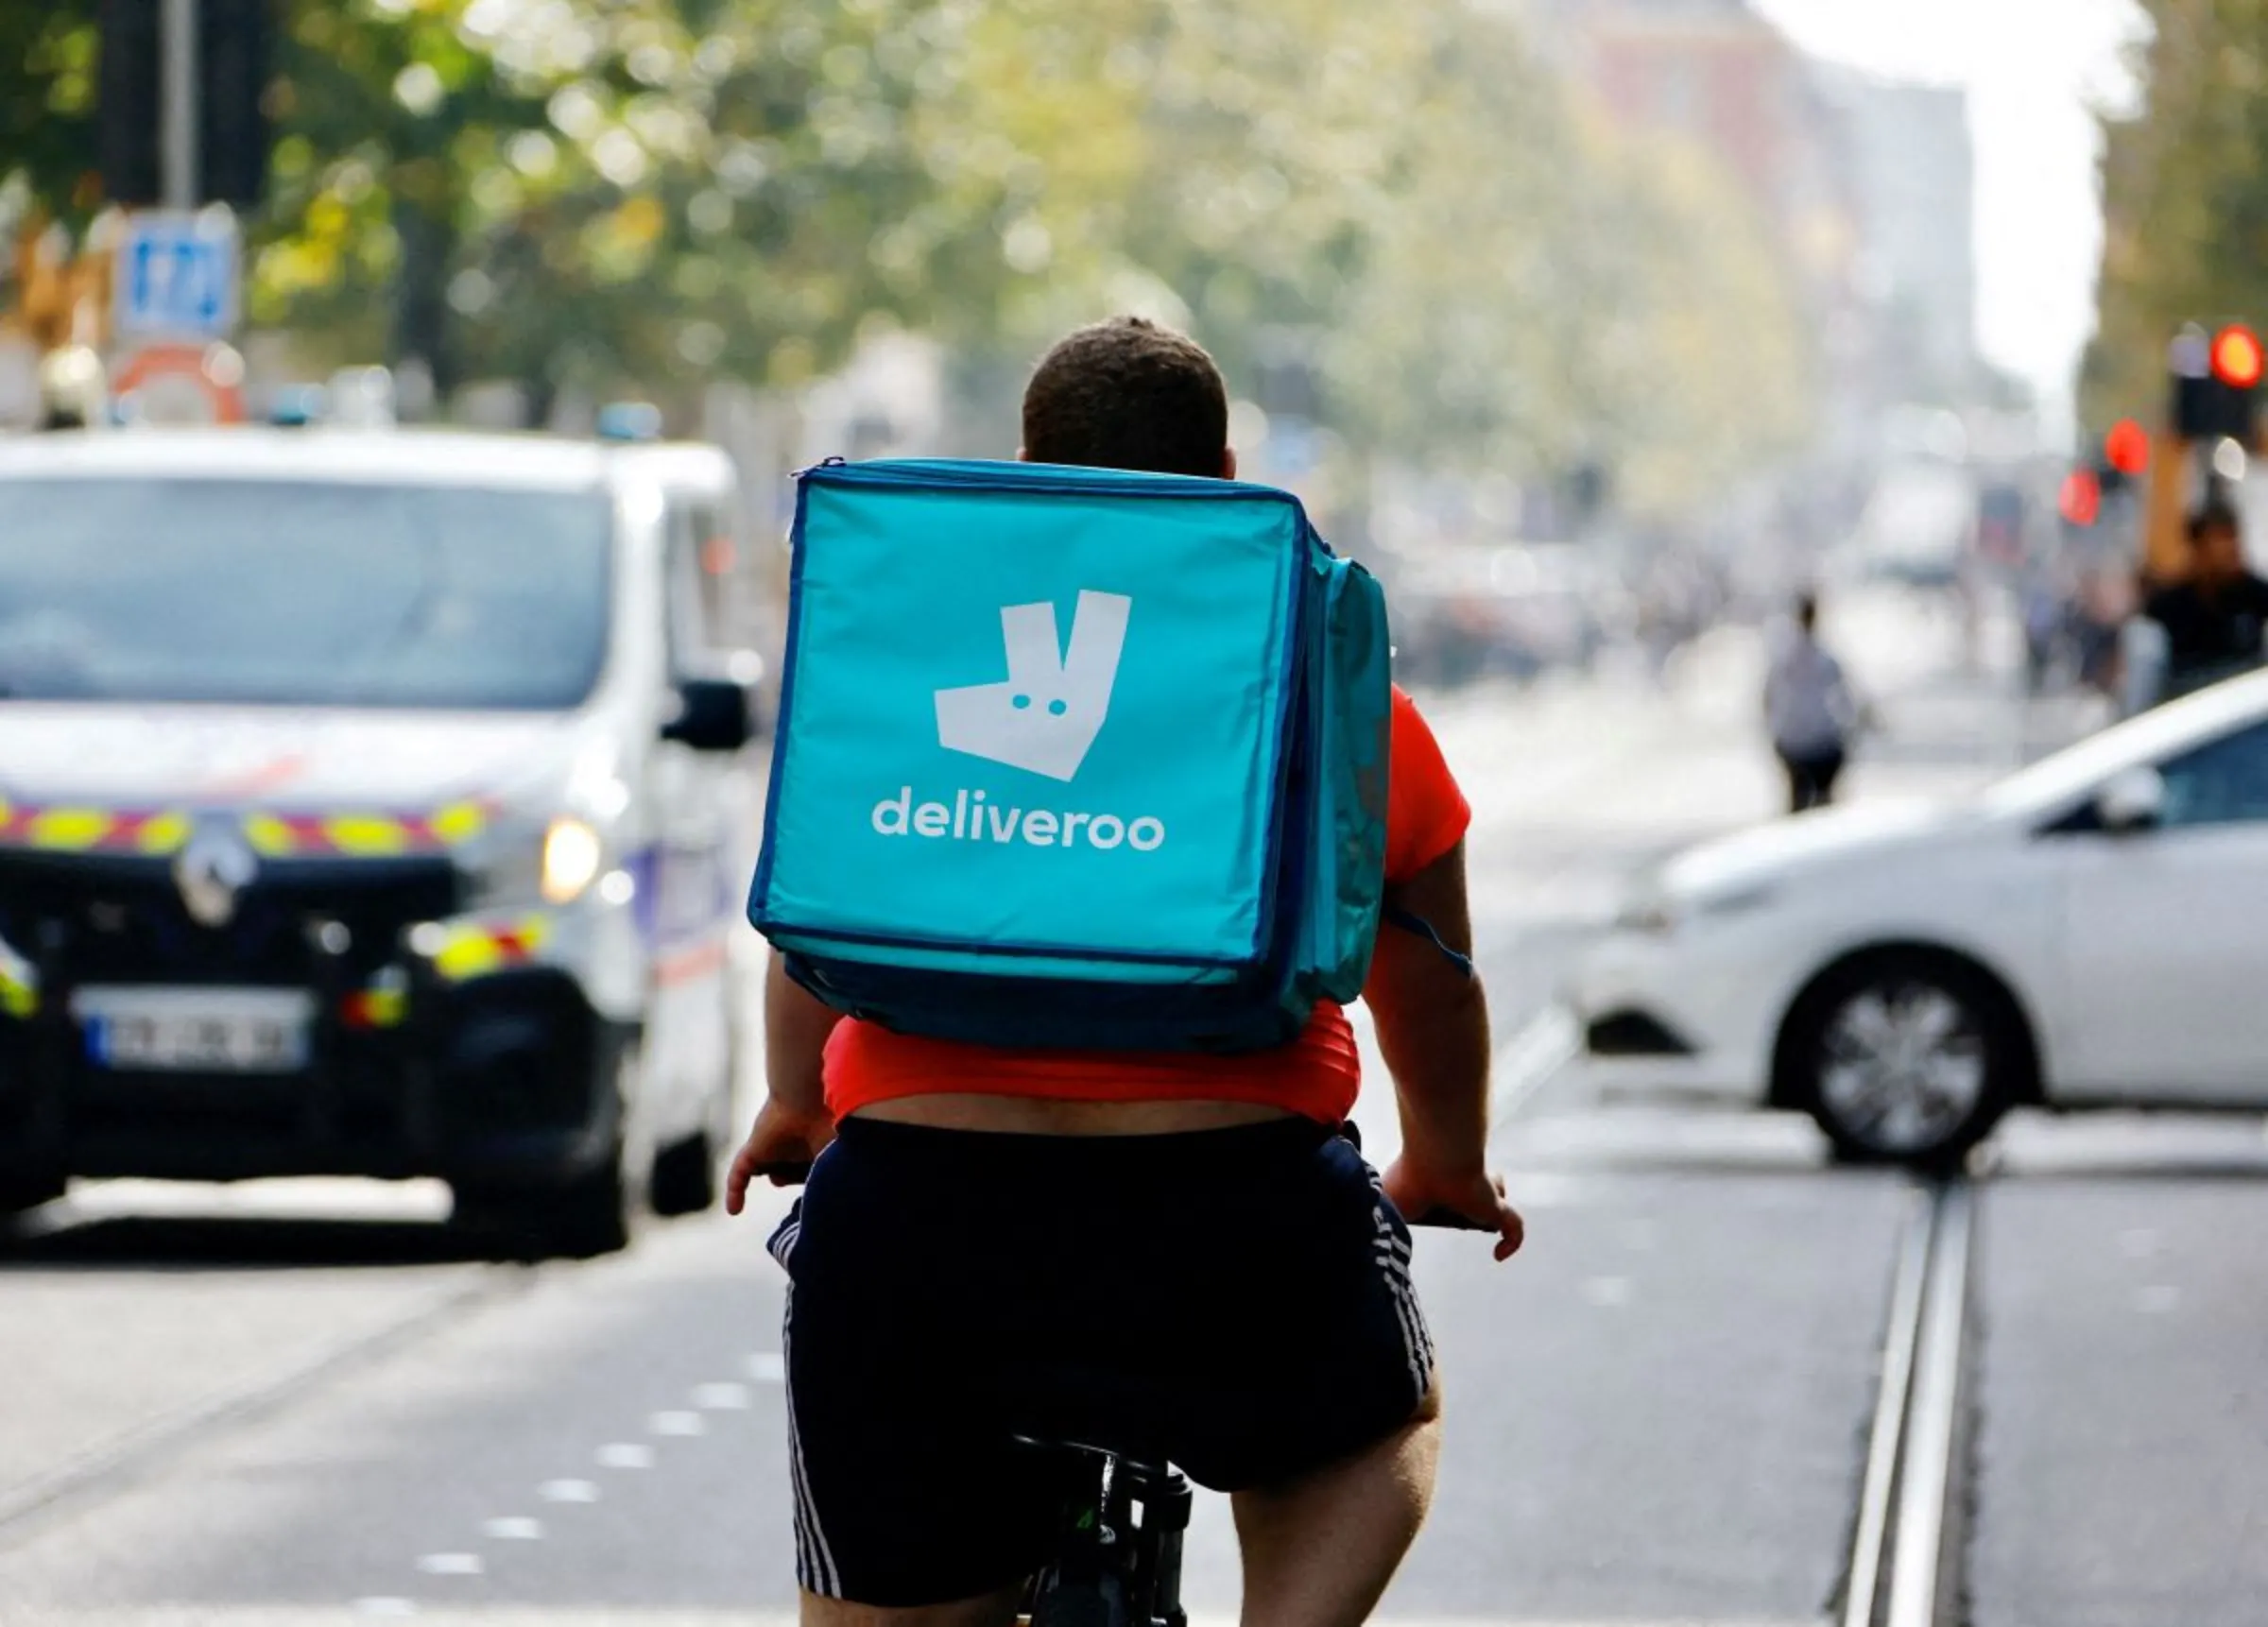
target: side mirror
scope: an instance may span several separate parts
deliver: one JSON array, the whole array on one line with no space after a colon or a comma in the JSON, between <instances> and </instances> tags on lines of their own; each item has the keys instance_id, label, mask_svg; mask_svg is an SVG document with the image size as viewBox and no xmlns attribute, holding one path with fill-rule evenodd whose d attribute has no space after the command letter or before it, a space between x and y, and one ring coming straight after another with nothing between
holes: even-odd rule
<instances>
[{"instance_id":1,"label":"side mirror","mask_svg":"<svg viewBox=\"0 0 2268 1627\"><path fill-rule=\"evenodd\" d=\"M2103 829L2115 834L2131 834L2156 828L2165 818L2167 789L2163 776L2155 768L2144 766L2127 770L2105 783L2096 795L2096 811Z\"/></svg>"},{"instance_id":2,"label":"side mirror","mask_svg":"<svg viewBox=\"0 0 2268 1627\"><path fill-rule=\"evenodd\" d=\"M741 751L755 736L756 692L754 686L731 677L688 677L678 683L679 713L662 728L662 739L680 743L697 751L725 753Z\"/></svg>"}]
</instances>

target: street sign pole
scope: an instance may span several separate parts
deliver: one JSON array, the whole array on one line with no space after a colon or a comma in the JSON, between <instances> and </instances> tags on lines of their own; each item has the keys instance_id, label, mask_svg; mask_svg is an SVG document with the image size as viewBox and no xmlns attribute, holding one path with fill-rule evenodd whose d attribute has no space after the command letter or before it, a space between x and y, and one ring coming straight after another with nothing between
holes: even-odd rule
<instances>
[{"instance_id":1,"label":"street sign pole","mask_svg":"<svg viewBox=\"0 0 2268 1627\"><path fill-rule=\"evenodd\" d=\"M162 180L164 206L177 210L194 210L198 202L200 113L198 81L198 0L162 0Z\"/></svg>"}]
</instances>

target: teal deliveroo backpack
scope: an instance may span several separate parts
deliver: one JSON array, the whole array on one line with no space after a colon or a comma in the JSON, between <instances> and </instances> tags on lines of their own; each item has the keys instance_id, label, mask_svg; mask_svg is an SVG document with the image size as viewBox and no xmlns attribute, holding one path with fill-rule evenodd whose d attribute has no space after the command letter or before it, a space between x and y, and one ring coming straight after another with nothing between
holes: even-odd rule
<instances>
[{"instance_id":1,"label":"teal deliveroo backpack","mask_svg":"<svg viewBox=\"0 0 2268 1627\"><path fill-rule=\"evenodd\" d=\"M902 1032L999 1046L1225 1053L1268 1048L1297 1036L1318 1000L1352 1001L1366 980L1382 907L1391 701L1386 609L1375 580L1327 548L1292 494L1251 483L1016 463L832 460L799 475L789 624L764 837L748 914L797 982L833 1008Z\"/></svg>"}]
</instances>

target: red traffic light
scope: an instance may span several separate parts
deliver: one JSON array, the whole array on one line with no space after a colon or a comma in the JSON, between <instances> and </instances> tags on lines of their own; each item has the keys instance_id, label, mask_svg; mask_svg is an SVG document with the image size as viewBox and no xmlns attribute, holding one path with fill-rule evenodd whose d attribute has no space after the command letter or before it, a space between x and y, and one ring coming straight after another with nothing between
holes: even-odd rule
<instances>
[{"instance_id":1,"label":"red traffic light","mask_svg":"<svg viewBox=\"0 0 2268 1627\"><path fill-rule=\"evenodd\" d=\"M2105 438L2105 455L2110 467L2124 475L2139 476L2149 469L2152 448L2148 432L2135 420L2127 419L2115 423Z\"/></svg>"},{"instance_id":2,"label":"red traffic light","mask_svg":"<svg viewBox=\"0 0 2268 1627\"><path fill-rule=\"evenodd\" d=\"M2261 340L2253 330L2240 323L2224 328L2213 340L2211 357L2213 374L2221 383L2235 389L2249 390L2259 385L2268 368L2268 355L2264 355Z\"/></svg>"},{"instance_id":3,"label":"red traffic light","mask_svg":"<svg viewBox=\"0 0 2268 1627\"><path fill-rule=\"evenodd\" d=\"M2064 481L2059 495L2059 510L2063 519L2072 526L2088 527L2096 523L2101 509L2101 486L2097 476L2089 469L2072 471Z\"/></svg>"}]
</instances>

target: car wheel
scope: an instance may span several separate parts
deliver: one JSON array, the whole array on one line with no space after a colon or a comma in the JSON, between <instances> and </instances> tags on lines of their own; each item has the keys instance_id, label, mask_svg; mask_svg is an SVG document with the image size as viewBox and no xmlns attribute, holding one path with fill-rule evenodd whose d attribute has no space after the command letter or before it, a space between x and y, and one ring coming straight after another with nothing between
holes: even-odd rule
<instances>
[{"instance_id":1,"label":"car wheel","mask_svg":"<svg viewBox=\"0 0 2268 1627\"><path fill-rule=\"evenodd\" d=\"M604 1153L593 1166L562 1182L544 1185L460 1184L455 1190L455 1221L504 1258L530 1261L549 1258L589 1259L627 1248L632 1237L634 1195L652 1181L652 1165L644 1166L644 1183L632 1178L627 1094L638 1060L632 1051L614 1059L616 1098Z\"/></svg>"},{"instance_id":2,"label":"car wheel","mask_svg":"<svg viewBox=\"0 0 2268 1627\"><path fill-rule=\"evenodd\" d=\"M657 1216L673 1217L707 1211L715 1206L719 1193L716 1144L710 1131L704 1130L662 1149L655 1160L651 1180L650 1204Z\"/></svg>"},{"instance_id":3,"label":"car wheel","mask_svg":"<svg viewBox=\"0 0 2268 1627\"><path fill-rule=\"evenodd\" d=\"M657 1153L651 1180L650 1202L656 1215L670 1217L705 1212L714 1207L721 1193L718 1166L723 1149L730 1145L738 1105L742 1051L742 1038L734 978L729 973L725 980L720 1023L725 1038L725 1061L706 1103L702 1129Z\"/></svg>"},{"instance_id":4,"label":"car wheel","mask_svg":"<svg viewBox=\"0 0 2268 1627\"><path fill-rule=\"evenodd\" d=\"M598 1167L562 1185L533 1189L493 1189L475 1185L456 1188L453 1224L480 1240L497 1258L529 1261L552 1258L589 1259L618 1251L629 1244L631 1230L630 1189L618 1153Z\"/></svg>"},{"instance_id":5,"label":"car wheel","mask_svg":"<svg viewBox=\"0 0 2268 1627\"><path fill-rule=\"evenodd\" d=\"M2014 1099L2029 1054L2020 1019L1996 985L1979 972L1949 958L1899 953L1866 957L1831 971L1807 991L1790 1019L1781 1054L1793 1100L1809 1110L1844 1160L1940 1170L1953 1166L1989 1133Z\"/></svg>"}]
</instances>

